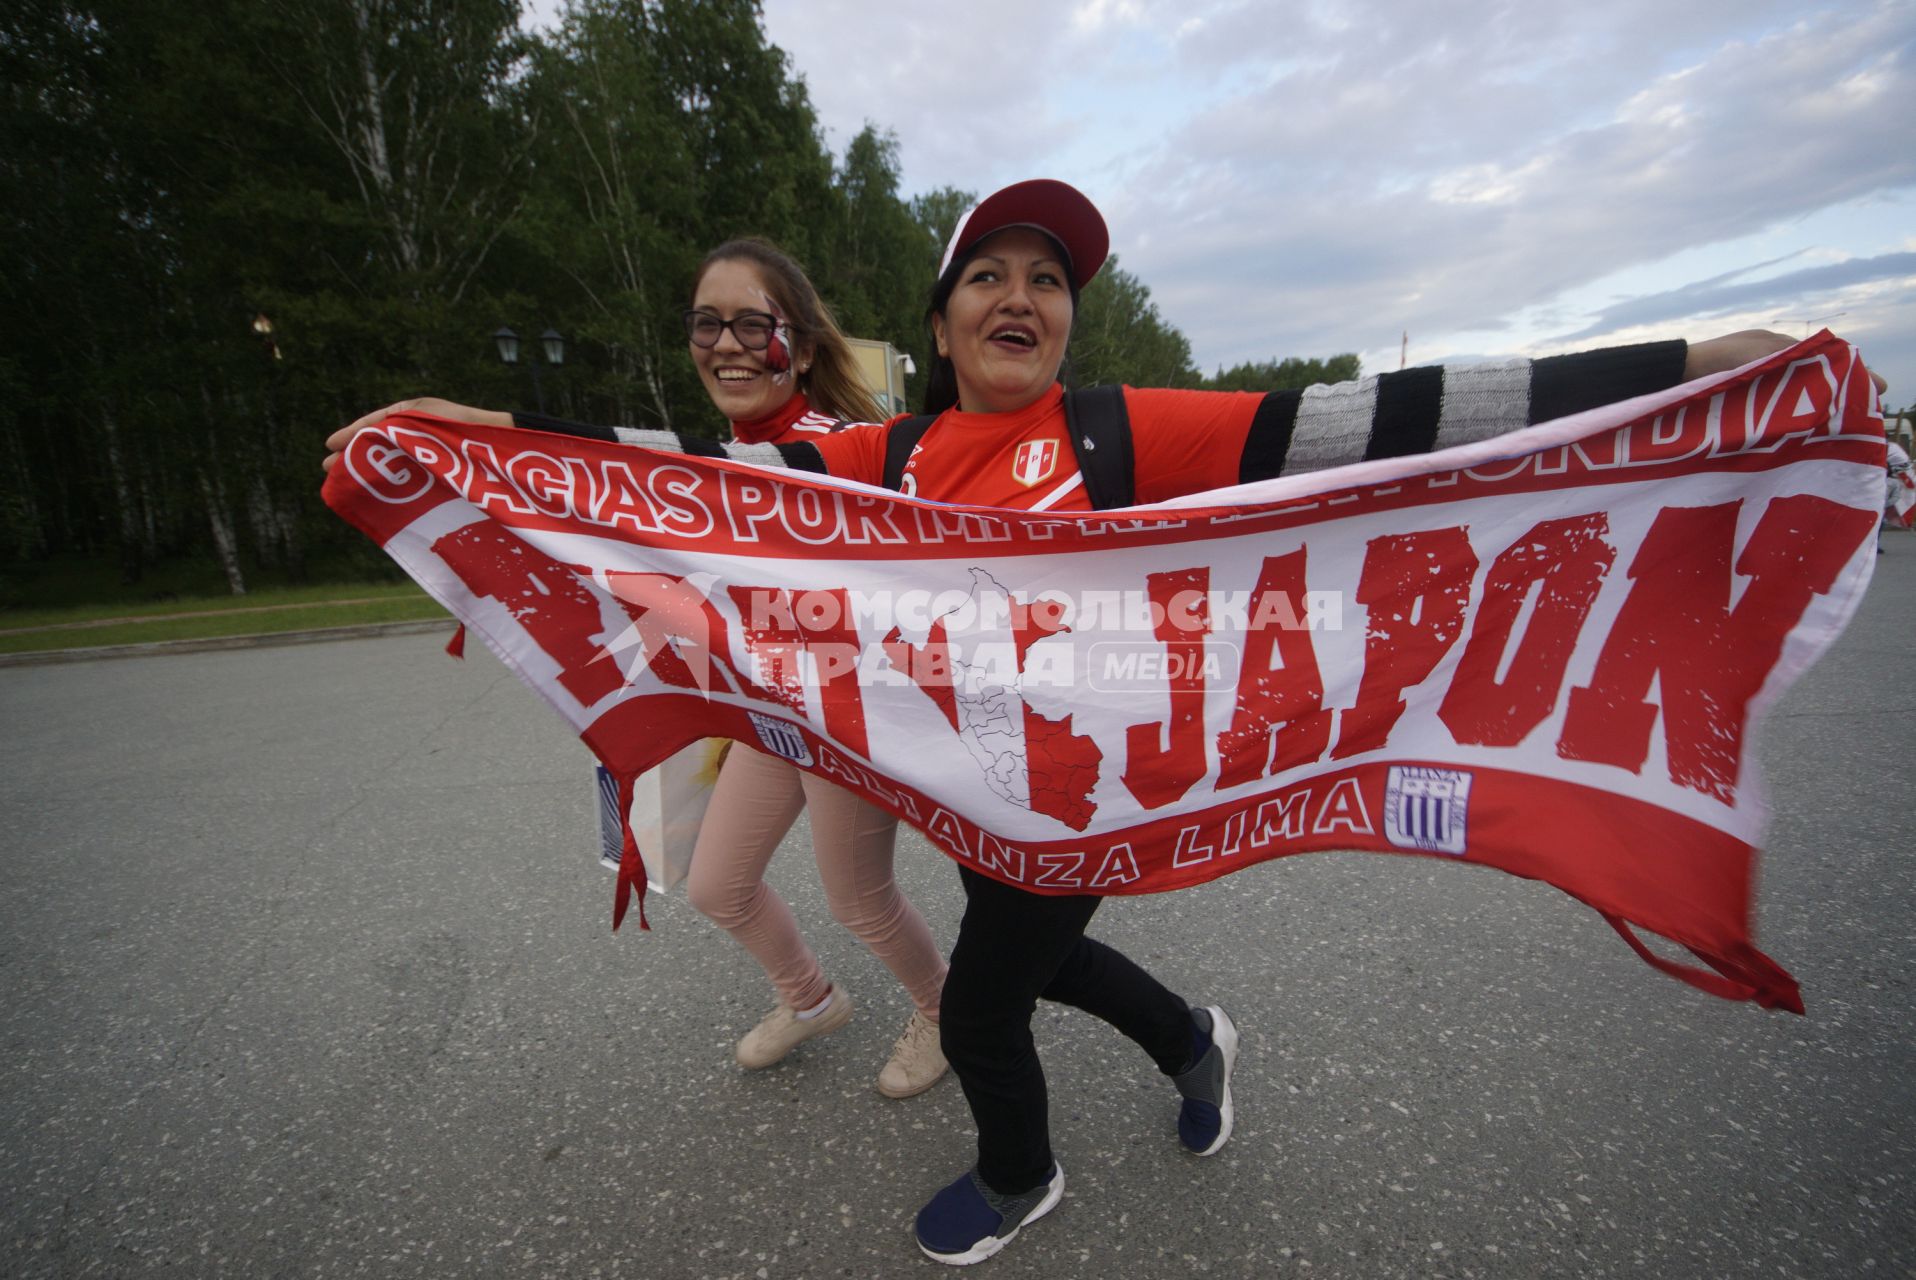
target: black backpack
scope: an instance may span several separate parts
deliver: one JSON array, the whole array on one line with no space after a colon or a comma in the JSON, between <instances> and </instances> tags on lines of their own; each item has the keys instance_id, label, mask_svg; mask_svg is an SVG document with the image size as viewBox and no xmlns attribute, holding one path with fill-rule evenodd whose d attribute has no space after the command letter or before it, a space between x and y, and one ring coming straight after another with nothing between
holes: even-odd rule
<instances>
[{"instance_id":1,"label":"black backpack","mask_svg":"<svg viewBox=\"0 0 1916 1280\"><path fill-rule=\"evenodd\" d=\"M1113 385L1067 391L1064 396L1068 433L1091 507L1097 511L1133 505L1135 468L1132 437L1122 387ZM934 415L916 415L892 421L888 432L884 470L884 487L900 490L907 460L936 419Z\"/></svg>"}]
</instances>

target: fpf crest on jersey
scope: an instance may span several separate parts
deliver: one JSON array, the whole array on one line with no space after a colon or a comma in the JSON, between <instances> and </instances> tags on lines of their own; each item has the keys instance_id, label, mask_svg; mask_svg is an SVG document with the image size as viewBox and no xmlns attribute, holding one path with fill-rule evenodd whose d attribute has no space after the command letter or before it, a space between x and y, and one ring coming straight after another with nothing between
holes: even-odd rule
<instances>
[{"instance_id":1,"label":"fpf crest on jersey","mask_svg":"<svg viewBox=\"0 0 1916 1280\"><path fill-rule=\"evenodd\" d=\"M1012 473L1015 480L1024 487L1032 487L1051 477L1055 470L1059 449L1056 439L1042 439L1022 442L1015 453Z\"/></svg>"}]
</instances>

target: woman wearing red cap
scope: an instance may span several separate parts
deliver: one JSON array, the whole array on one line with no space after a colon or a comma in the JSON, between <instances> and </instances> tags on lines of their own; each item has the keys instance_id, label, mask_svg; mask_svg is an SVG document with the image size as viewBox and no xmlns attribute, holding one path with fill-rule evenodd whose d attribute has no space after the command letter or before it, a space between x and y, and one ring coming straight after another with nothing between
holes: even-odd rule
<instances>
[{"instance_id":1,"label":"woman wearing red cap","mask_svg":"<svg viewBox=\"0 0 1916 1280\"><path fill-rule=\"evenodd\" d=\"M1046 1087L1029 1026L1038 998L1071 1004L1104 1019L1141 1046L1181 1097L1175 1128L1182 1147L1199 1157L1216 1153L1231 1135L1236 1029L1218 1005L1194 1007L1119 952L1084 935L1100 897L1038 895L961 868L967 903L942 997L941 1038L979 1127L978 1163L932 1197L916 1217L920 1249L942 1263L967 1264L988 1257L1060 1201L1064 1177L1050 1146ZM1058 377L1082 289L1100 269L1109 248L1104 220L1083 194L1058 181L1016 183L988 197L962 219L946 251L928 313L938 355L928 386L926 410L935 415L896 477L899 489L926 499L1032 510L1087 511L1094 506L1078 467ZM1688 347L1681 341L1448 369L1414 369L1306 392L1235 393L1123 388L1135 502L1148 502L1296 472L1464 443L1740 365L1790 344L1783 336L1752 331ZM874 484L884 483L894 422L858 425L804 444L727 451L741 462L773 462ZM697 450L670 432L619 430L616 437L630 444ZM1052 462L1046 469L1022 465L1035 446ZM342 449L351 429L328 442Z\"/></svg>"},{"instance_id":2,"label":"woman wearing red cap","mask_svg":"<svg viewBox=\"0 0 1916 1280\"><path fill-rule=\"evenodd\" d=\"M1064 1179L1049 1142L1046 1086L1029 1026L1039 998L1076 1006L1107 1021L1141 1046L1180 1095L1177 1139L1194 1156L1213 1155L1231 1135L1237 1031L1221 1008L1194 1006L1114 949L1084 935L1099 897L1037 895L960 866L967 902L943 995L942 1041L979 1126L978 1164L936 1194L916 1218L920 1249L939 1261L963 1265L988 1257L1060 1201ZM903 467L899 488L926 499L1036 510L1085 511L1094 506L1076 464L1059 375L1081 290L1100 269L1109 248L1104 220L1083 194L1060 182L1036 179L990 195L961 220L946 251L928 311L938 356L928 383L926 411L937 415ZM1255 394L1124 388L1136 502L1149 502L1329 465L1448 446L1676 384L1789 344L1777 334L1689 347L1681 341L1453 370L1421 369L1304 393ZM815 443L825 470L834 476L883 483L887 429L861 426ZM1036 442L1057 462L1041 480L1017 462Z\"/></svg>"}]
</instances>

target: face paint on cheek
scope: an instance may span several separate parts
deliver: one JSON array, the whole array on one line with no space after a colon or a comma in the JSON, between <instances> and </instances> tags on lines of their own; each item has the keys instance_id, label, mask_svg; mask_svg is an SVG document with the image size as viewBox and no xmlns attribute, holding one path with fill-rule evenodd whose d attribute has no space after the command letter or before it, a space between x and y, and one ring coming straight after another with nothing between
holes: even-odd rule
<instances>
[{"instance_id":1,"label":"face paint on cheek","mask_svg":"<svg viewBox=\"0 0 1916 1280\"><path fill-rule=\"evenodd\" d=\"M772 371L774 383L783 384L791 380L791 340L789 328L782 322L775 327L763 357L766 365Z\"/></svg>"},{"instance_id":2,"label":"face paint on cheek","mask_svg":"<svg viewBox=\"0 0 1916 1280\"><path fill-rule=\"evenodd\" d=\"M768 294L760 290L758 294L768 314L772 315L776 322L772 336L763 356L764 363L772 374L774 384L782 386L792 381L791 359L792 339L789 325L776 301Z\"/></svg>"}]
</instances>

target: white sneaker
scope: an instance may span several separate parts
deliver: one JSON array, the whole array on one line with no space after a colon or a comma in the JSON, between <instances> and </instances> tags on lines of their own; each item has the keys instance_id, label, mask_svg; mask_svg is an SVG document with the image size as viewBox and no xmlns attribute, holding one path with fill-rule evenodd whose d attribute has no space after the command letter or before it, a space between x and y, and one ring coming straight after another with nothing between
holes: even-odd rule
<instances>
[{"instance_id":1,"label":"white sneaker","mask_svg":"<svg viewBox=\"0 0 1916 1280\"><path fill-rule=\"evenodd\" d=\"M907 1098L928 1090L949 1068L940 1045L938 1024L916 1010L893 1047L891 1057L878 1077L877 1088L880 1093L891 1098Z\"/></svg>"},{"instance_id":2,"label":"white sneaker","mask_svg":"<svg viewBox=\"0 0 1916 1280\"><path fill-rule=\"evenodd\" d=\"M735 1056L740 1065L748 1069L760 1069L777 1063L799 1044L839 1029L849 1021L854 1010L845 989L833 986L826 1009L812 1017L801 1019L792 1007L782 1003L741 1039L736 1047Z\"/></svg>"}]
</instances>

